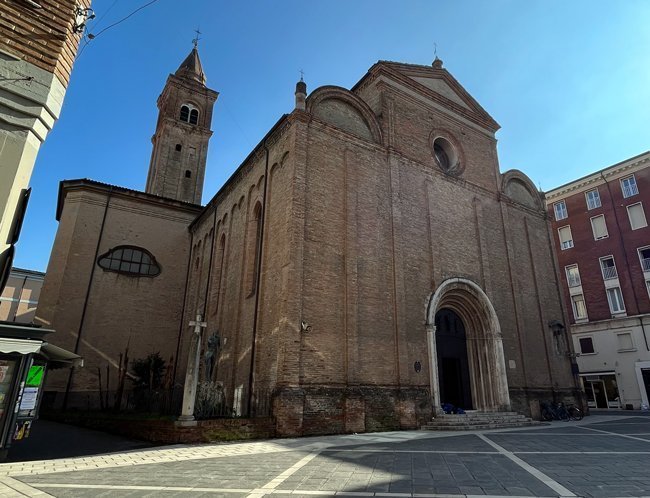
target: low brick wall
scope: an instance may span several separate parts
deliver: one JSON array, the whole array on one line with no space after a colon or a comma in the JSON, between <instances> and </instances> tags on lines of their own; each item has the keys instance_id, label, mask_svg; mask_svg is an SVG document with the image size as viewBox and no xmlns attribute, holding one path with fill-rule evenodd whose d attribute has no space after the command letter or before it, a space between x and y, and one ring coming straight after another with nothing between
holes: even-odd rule
<instances>
[{"instance_id":1,"label":"low brick wall","mask_svg":"<svg viewBox=\"0 0 650 498\"><path fill-rule=\"evenodd\" d=\"M122 415L114 416L104 413L66 412L43 413L42 418L50 420L102 431L131 438L138 439L160 444L177 444L204 443L224 441L273 438L275 434L275 422L273 418L238 419L219 419L198 421L197 425L192 427L185 427L177 426L173 420L163 420L128 418Z\"/></svg>"},{"instance_id":2,"label":"low brick wall","mask_svg":"<svg viewBox=\"0 0 650 498\"><path fill-rule=\"evenodd\" d=\"M398 388L371 386L361 386L346 388L341 388L322 386L309 386L298 388L277 388L274 400L273 412L277 421L277 435L284 437L347 433L356 432L373 432L394 430L417 429L430 420L432 415L430 397L428 389L422 387Z\"/></svg>"}]
</instances>

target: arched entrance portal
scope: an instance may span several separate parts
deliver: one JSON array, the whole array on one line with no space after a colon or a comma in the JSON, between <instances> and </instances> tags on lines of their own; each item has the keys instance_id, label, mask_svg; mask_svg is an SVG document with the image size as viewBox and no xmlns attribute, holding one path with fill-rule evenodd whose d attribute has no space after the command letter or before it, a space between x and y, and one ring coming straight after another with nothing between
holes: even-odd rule
<instances>
[{"instance_id":1,"label":"arched entrance portal","mask_svg":"<svg viewBox=\"0 0 650 498\"><path fill-rule=\"evenodd\" d=\"M466 396L462 383L464 374L468 377L468 394L472 408L485 411L504 411L510 409L510 404L501 334L498 318L490 301L481 288L475 283L467 279L453 278L443 282L431 297L427 309L427 338L429 357L430 383L434 412L439 413L441 402L452 402L441 398L441 390L449 397L448 390L457 390L461 396ZM462 342L466 347L467 366L463 371L462 352L457 351L460 345L442 345L449 334L447 328L445 317L449 319L456 317L462 326L465 338ZM454 368L462 384L454 386L453 380L448 383L448 376L454 377ZM442 351L438 355L438 344ZM437 335L439 331L441 335L439 341ZM450 327L459 327L457 323Z\"/></svg>"},{"instance_id":2,"label":"arched entrance portal","mask_svg":"<svg viewBox=\"0 0 650 498\"><path fill-rule=\"evenodd\" d=\"M443 308L435 314L437 365L439 384L440 399L441 403L448 403L466 410L472 408L469 365L467 351L467 342L465 328L461 318L451 309Z\"/></svg>"}]
</instances>

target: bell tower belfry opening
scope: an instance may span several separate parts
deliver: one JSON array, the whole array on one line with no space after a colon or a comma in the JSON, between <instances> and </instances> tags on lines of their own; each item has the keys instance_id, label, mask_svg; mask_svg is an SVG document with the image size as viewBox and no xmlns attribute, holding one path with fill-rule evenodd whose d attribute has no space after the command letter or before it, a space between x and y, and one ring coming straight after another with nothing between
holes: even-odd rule
<instances>
[{"instance_id":1,"label":"bell tower belfry opening","mask_svg":"<svg viewBox=\"0 0 650 498\"><path fill-rule=\"evenodd\" d=\"M484 411L509 411L510 402L499 320L488 297L476 283L463 278L452 278L443 282L431 297L427 309L427 339L430 368L430 383L434 413L439 413L441 403L451 403L457 406Z\"/></svg>"},{"instance_id":2,"label":"bell tower belfry opening","mask_svg":"<svg viewBox=\"0 0 650 498\"><path fill-rule=\"evenodd\" d=\"M212 134L211 127L213 106L218 97L218 93L208 88L200 59L196 41L195 46L174 74L170 74L163 90L157 101L159 115L155 133L152 138L153 148L145 192L199 205L201 201L209 140Z\"/></svg>"}]
</instances>

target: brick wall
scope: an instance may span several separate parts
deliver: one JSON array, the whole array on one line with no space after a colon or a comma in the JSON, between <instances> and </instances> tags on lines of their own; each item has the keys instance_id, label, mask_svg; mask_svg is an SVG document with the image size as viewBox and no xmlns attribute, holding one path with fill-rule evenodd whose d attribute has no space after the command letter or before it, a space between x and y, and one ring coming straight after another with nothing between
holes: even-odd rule
<instances>
[{"instance_id":1,"label":"brick wall","mask_svg":"<svg viewBox=\"0 0 650 498\"><path fill-rule=\"evenodd\" d=\"M255 353L254 388L269 392L274 388L285 349L283 332L286 327L285 300L289 243L287 229L289 225L293 157L288 153L292 138L291 127L283 127L267 140L268 160L265 149L261 148L244 163L231 181L213 200L192 228L192 263L186 301L184 320L185 324L200 311L208 325L203 337L204 345L210 335L218 333L221 339L221 352L214 372L216 379L223 383L229 404L236 404L245 414L248 400L235 401L237 391L248 393L251 376L252 357ZM256 231L255 227L255 208L264 204L265 218L259 292L254 280ZM184 372L190 338L186 336L180 357L180 376ZM255 316L255 304L261 311ZM257 340L252 348L254 334ZM264 180L268 168L268 181Z\"/></svg>"},{"instance_id":2,"label":"brick wall","mask_svg":"<svg viewBox=\"0 0 650 498\"><path fill-rule=\"evenodd\" d=\"M81 34L74 34L72 30L75 18L75 6L90 7L90 0L39 0L42 9L35 9L20 0L0 0L0 49L10 53L56 75L63 85L67 87L76 55Z\"/></svg>"},{"instance_id":3,"label":"brick wall","mask_svg":"<svg viewBox=\"0 0 650 498\"><path fill-rule=\"evenodd\" d=\"M194 444L240 440L272 438L275 434L274 427L274 420L270 418L244 419L220 419L199 421L195 427L177 427L172 420L160 420L128 418L128 416L114 417L109 414L78 412L48 412L43 414L43 418L111 433L134 439L143 440L159 444Z\"/></svg>"},{"instance_id":4,"label":"brick wall","mask_svg":"<svg viewBox=\"0 0 650 498\"><path fill-rule=\"evenodd\" d=\"M503 193L493 132L452 117L386 84L366 87L360 92L378 115L351 93L326 87L309 97L307 113L294 112L270 147L261 279L257 316L254 297L247 288L250 263L251 212L258 199L264 201L265 154L259 151L251 156L193 226L193 263L185 320L204 304L207 290L208 330L219 330L224 342L216 375L233 398L236 387L248 385L251 356L255 350L254 385L271 389L278 434L290 435L364 431L418 427L431 415L429 364L426 337L426 306L431 295L447 278L464 277L481 285L492 303L500 321L512 405L528 413L531 396L553 397L553 391L572 395L574 386L567 357L556 354L547 324L550 319L563 319L546 219L540 197L524 174ZM465 169L459 178L444 174L435 164L430 143L432 130L442 130L460 145ZM226 235L224 257L212 241Z\"/></svg>"},{"instance_id":5,"label":"brick wall","mask_svg":"<svg viewBox=\"0 0 650 498\"><path fill-rule=\"evenodd\" d=\"M565 267L574 264L578 265L589 321L610 319L612 315L608 302L599 259L605 256L614 257L627 315L650 313L650 302L637 249L650 244L650 228L631 229L626 206L642 202L647 220L650 219L650 168L646 166L641 168L625 169L614 175L606 174L607 182L596 174L596 178L587 185L578 188L563 195L550 197L547 208L549 218L552 222L552 234L561 274L563 295L570 313L571 323L575 323L571 305ZM591 217L604 215L609 236L603 239L594 240ZM623 197L620 179L631 175L635 176L639 193L627 198ZM558 228L570 225L573 238L573 248L562 250L560 246ZM588 209L584 192L598 188L602 206L594 209ZM554 204L563 199L568 211L568 218L556 221L554 211Z\"/></svg>"},{"instance_id":6,"label":"brick wall","mask_svg":"<svg viewBox=\"0 0 650 498\"><path fill-rule=\"evenodd\" d=\"M76 369L72 391L95 391L99 389L98 368L101 369L103 389L106 389L106 377L110 376L109 390L117 389L117 371L120 354L128 347L130 360L143 359L151 353L159 352L165 361L176 358L189 249L188 225L198 212L198 208L168 200L160 200L141 193L119 192L101 184L83 181L70 181L63 190L62 208L59 225L37 311L37 323L57 330L50 342L84 357L85 368ZM144 248L155 257L162 271L155 277L137 277L106 271L98 266L97 257L120 245L129 245ZM68 371L52 371L48 381L49 389L65 390Z\"/></svg>"}]
</instances>

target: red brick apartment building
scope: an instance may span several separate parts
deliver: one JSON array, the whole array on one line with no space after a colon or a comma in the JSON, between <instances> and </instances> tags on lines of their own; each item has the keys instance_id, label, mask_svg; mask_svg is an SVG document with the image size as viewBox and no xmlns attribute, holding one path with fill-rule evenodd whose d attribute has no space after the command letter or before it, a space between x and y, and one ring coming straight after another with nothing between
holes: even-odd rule
<instances>
[{"instance_id":1,"label":"red brick apartment building","mask_svg":"<svg viewBox=\"0 0 650 498\"><path fill-rule=\"evenodd\" d=\"M570 328L582 380L591 407L614 408L647 407L650 394L650 229L647 222L650 203L650 152L646 152L547 192L546 200L560 272L562 291L570 319Z\"/></svg>"}]
</instances>

